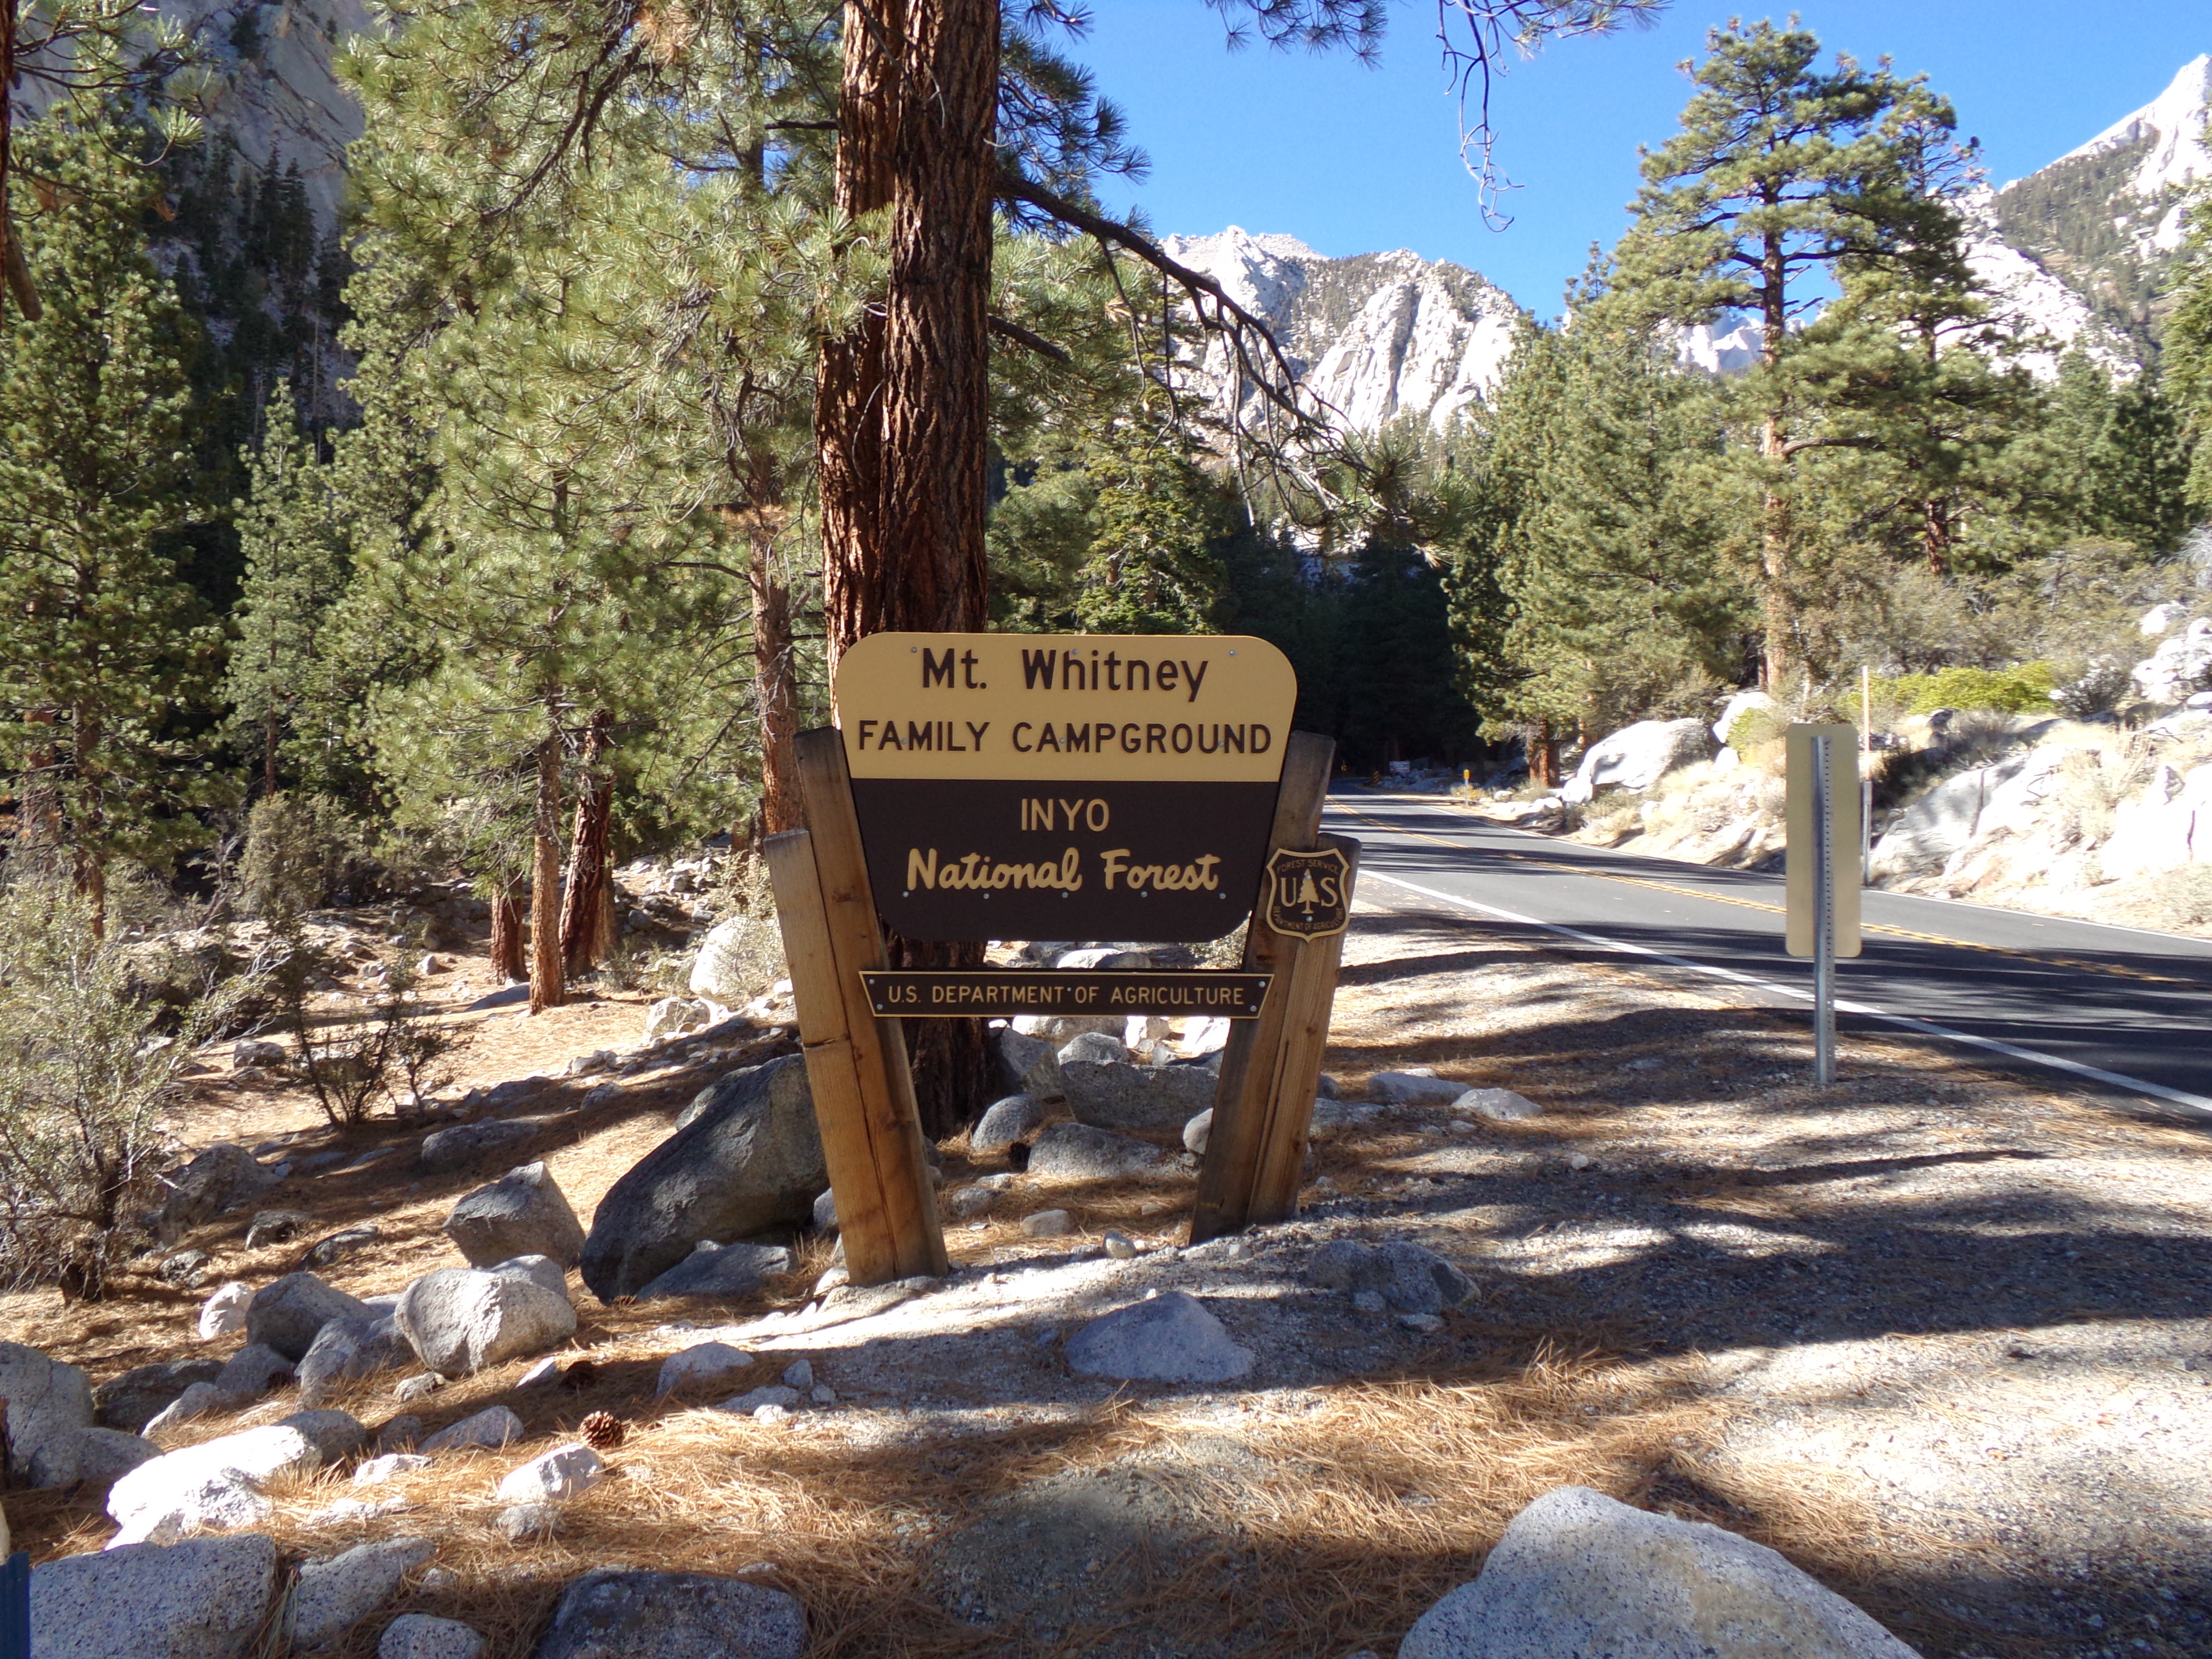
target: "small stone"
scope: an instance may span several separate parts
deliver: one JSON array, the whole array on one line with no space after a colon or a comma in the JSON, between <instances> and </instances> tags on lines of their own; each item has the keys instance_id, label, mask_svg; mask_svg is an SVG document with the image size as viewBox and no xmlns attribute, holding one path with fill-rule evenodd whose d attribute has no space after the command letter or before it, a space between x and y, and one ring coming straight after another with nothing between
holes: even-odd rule
<instances>
[{"instance_id":1,"label":"small stone","mask_svg":"<svg viewBox=\"0 0 2212 1659\"><path fill-rule=\"evenodd\" d=\"M1000 1194L993 1189L976 1183L957 1188L947 1196L947 1206L954 1216L963 1218L981 1216L995 1204Z\"/></svg>"},{"instance_id":2,"label":"small stone","mask_svg":"<svg viewBox=\"0 0 2212 1659\"><path fill-rule=\"evenodd\" d=\"M416 1613L408 1613L393 1620L382 1633L377 1650L377 1659L480 1659L484 1650L484 1638L472 1628L459 1621ZM431 1588L431 1579L443 1570L434 1569L424 1574L422 1582L425 1589Z\"/></svg>"},{"instance_id":3,"label":"small stone","mask_svg":"<svg viewBox=\"0 0 2212 1659\"><path fill-rule=\"evenodd\" d=\"M143 1433L149 1437L164 1434L180 1425L216 1411L228 1409L240 1403L214 1382L192 1383L145 1425Z\"/></svg>"},{"instance_id":4,"label":"small stone","mask_svg":"<svg viewBox=\"0 0 2212 1659\"><path fill-rule=\"evenodd\" d=\"M1103 1243L1105 1252L1109 1257L1123 1260L1133 1259L1140 1253L1135 1243L1118 1231L1109 1231L1105 1234Z\"/></svg>"},{"instance_id":5,"label":"small stone","mask_svg":"<svg viewBox=\"0 0 2212 1659\"><path fill-rule=\"evenodd\" d=\"M495 1496L511 1504L566 1499L579 1495L605 1478L608 1466L590 1446L573 1443L550 1450L509 1472L499 1483Z\"/></svg>"},{"instance_id":6,"label":"small stone","mask_svg":"<svg viewBox=\"0 0 2212 1659\"><path fill-rule=\"evenodd\" d=\"M1042 1126L1043 1120L1042 1104L1033 1096L1024 1093L1006 1097L990 1105L970 1133L970 1150L979 1155L1001 1152Z\"/></svg>"},{"instance_id":7,"label":"small stone","mask_svg":"<svg viewBox=\"0 0 2212 1659\"><path fill-rule=\"evenodd\" d=\"M410 1413L403 1413L388 1420L379 1431L375 1444L376 1453L383 1455L406 1450L414 1447L422 1437L423 1424L421 1417Z\"/></svg>"},{"instance_id":8,"label":"small stone","mask_svg":"<svg viewBox=\"0 0 2212 1659\"><path fill-rule=\"evenodd\" d=\"M1534 1118L1541 1115L1541 1108L1524 1097L1509 1090L1492 1088L1470 1089L1453 1101L1450 1108L1456 1115L1477 1116L1490 1121L1505 1122Z\"/></svg>"},{"instance_id":9,"label":"small stone","mask_svg":"<svg viewBox=\"0 0 2212 1659\"><path fill-rule=\"evenodd\" d=\"M849 1270L840 1265L829 1267L818 1278L813 1288L813 1293L817 1297L825 1295L830 1291L848 1285L850 1282Z\"/></svg>"},{"instance_id":10,"label":"small stone","mask_svg":"<svg viewBox=\"0 0 2212 1659\"><path fill-rule=\"evenodd\" d=\"M196 1288L204 1282L212 1261L210 1255L204 1250L191 1249L163 1258L155 1269L156 1277L165 1283L181 1288Z\"/></svg>"},{"instance_id":11,"label":"small stone","mask_svg":"<svg viewBox=\"0 0 2212 1659\"><path fill-rule=\"evenodd\" d=\"M359 1487L382 1484L405 1474L433 1466L434 1460L428 1456L403 1453L392 1453L374 1457L357 1466L353 1475L353 1483Z\"/></svg>"},{"instance_id":12,"label":"small stone","mask_svg":"<svg viewBox=\"0 0 2212 1659\"><path fill-rule=\"evenodd\" d=\"M1182 1291L1171 1291L1127 1306L1087 1324L1068 1340L1065 1351L1071 1369L1080 1374L1119 1379L1178 1382L1225 1382L1245 1376L1255 1360L1251 1351L1236 1343L1224 1328L1199 1299Z\"/></svg>"},{"instance_id":13,"label":"small stone","mask_svg":"<svg viewBox=\"0 0 2212 1659\"><path fill-rule=\"evenodd\" d=\"M380 1233L374 1224L361 1224L327 1237L312 1246L306 1257L307 1265L314 1267L327 1267L377 1242Z\"/></svg>"},{"instance_id":14,"label":"small stone","mask_svg":"<svg viewBox=\"0 0 2212 1659\"><path fill-rule=\"evenodd\" d=\"M1387 1304L1380 1292L1370 1291L1355 1292L1352 1298L1353 1307L1360 1312L1372 1314L1384 1313Z\"/></svg>"},{"instance_id":15,"label":"small stone","mask_svg":"<svg viewBox=\"0 0 2212 1659\"><path fill-rule=\"evenodd\" d=\"M814 1382L813 1369L809 1359L801 1357L787 1367L781 1376L785 1385L796 1390L804 1391L810 1389Z\"/></svg>"},{"instance_id":16,"label":"small stone","mask_svg":"<svg viewBox=\"0 0 2212 1659\"><path fill-rule=\"evenodd\" d=\"M557 1505L550 1503L536 1502L514 1505L500 1511L494 1522L495 1529L513 1544L550 1539L562 1530L563 1516Z\"/></svg>"},{"instance_id":17,"label":"small stone","mask_svg":"<svg viewBox=\"0 0 2212 1659\"><path fill-rule=\"evenodd\" d=\"M751 1355L723 1342L708 1341L685 1349L665 1360L659 1370L656 1393L664 1395L686 1388L708 1387L726 1382L753 1363Z\"/></svg>"},{"instance_id":18,"label":"small stone","mask_svg":"<svg viewBox=\"0 0 2212 1659\"><path fill-rule=\"evenodd\" d=\"M494 1406L462 1419L422 1441L420 1450L430 1454L476 1448L498 1448L524 1437L526 1431L520 1419L505 1406Z\"/></svg>"},{"instance_id":19,"label":"small stone","mask_svg":"<svg viewBox=\"0 0 2212 1659\"><path fill-rule=\"evenodd\" d=\"M427 1397L442 1386L443 1379L434 1373L425 1372L409 1376L396 1384L393 1389L394 1397L404 1403L415 1401Z\"/></svg>"},{"instance_id":20,"label":"small stone","mask_svg":"<svg viewBox=\"0 0 2212 1659\"><path fill-rule=\"evenodd\" d=\"M838 1225L834 1190L825 1188L813 1201L811 1217L815 1231L826 1234L836 1233L838 1230Z\"/></svg>"},{"instance_id":21,"label":"small stone","mask_svg":"<svg viewBox=\"0 0 2212 1659\"><path fill-rule=\"evenodd\" d=\"M1063 1066L1071 1062L1107 1063L1127 1062L1130 1048L1119 1037L1099 1030L1079 1034L1059 1049L1056 1057Z\"/></svg>"},{"instance_id":22,"label":"small stone","mask_svg":"<svg viewBox=\"0 0 2212 1659\"><path fill-rule=\"evenodd\" d=\"M139 1365L96 1387L92 1394L95 1423L103 1427L137 1434L194 1382L213 1382L223 1369L219 1362L207 1359Z\"/></svg>"},{"instance_id":23,"label":"small stone","mask_svg":"<svg viewBox=\"0 0 2212 1659\"><path fill-rule=\"evenodd\" d=\"M252 1067L280 1067L287 1062L288 1052L282 1043L272 1040L248 1038L238 1041L232 1045L231 1055L234 1070Z\"/></svg>"},{"instance_id":24,"label":"small stone","mask_svg":"<svg viewBox=\"0 0 2212 1659\"><path fill-rule=\"evenodd\" d=\"M245 1240L245 1248L252 1251L289 1241L302 1229L312 1224L312 1217L302 1212L281 1210L258 1212L252 1219Z\"/></svg>"},{"instance_id":25,"label":"small stone","mask_svg":"<svg viewBox=\"0 0 2212 1659\"><path fill-rule=\"evenodd\" d=\"M557 1380L561 1374L562 1364L557 1357L549 1356L538 1361L526 1370L514 1385L514 1391L522 1391L536 1388Z\"/></svg>"},{"instance_id":26,"label":"small stone","mask_svg":"<svg viewBox=\"0 0 2212 1659\"><path fill-rule=\"evenodd\" d=\"M1442 1329L1443 1322L1440 1316L1431 1314L1409 1313L1398 1316L1398 1322L1402 1327L1419 1334L1433 1334Z\"/></svg>"},{"instance_id":27,"label":"small stone","mask_svg":"<svg viewBox=\"0 0 2212 1659\"><path fill-rule=\"evenodd\" d=\"M756 1415L762 1407L770 1406L787 1409L799 1404L799 1395L796 1389L787 1386L770 1385L755 1389L722 1402L714 1409L737 1415Z\"/></svg>"},{"instance_id":28,"label":"small stone","mask_svg":"<svg viewBox=\"0 0 2212 1659\"><path fill-rule=\"evenodd\" d=\"M834 1389L825 1383L816 1383L810 1391L810 1399L813 1404L819 1407L829 1407L836 1404L838 1397Z\"/></svg>"},{"instance_id":29,"label":"small stone","mask_svg":"<svg viewBox=\"0 0 2212 1659\"><path fill-rule=\"evenodd\" d=\"M1373 1098L1399 1105L1447 1105L1468 1091L1465 1084L1437 1077L1428 1067L1377 1073L1368 1080L1368 1092Z\"/></svg>"},{"instance_id":30,"label":"small stone","mask_svg":"<svg viewBox=\"0 0 2212 1659\"><path fill-rule=\"evenodd\" d=\"M1021 1230L1024 1236L1031 1237L1050 1237L1068 1236L1076 1231L1075 1222L1070 1212L1063 1209L1050 1209L1034 1213L1024 1218L1021 1224Z\"/></svg>"},{"instance_id":31,"label":"small stone","mask_svg":"<svg viewBox=\"0 0 2212 1659\"><path fill-rule=\"evenodd\" d=\"M334 1465L361 1449L369 1438L365 1426L349 1413L331 1409L315 1409L297 1412L280 1419L278 1426L292 1429L304 1436L313 1448L321 1466Z\"/></svg>"},{"instance_id":32,"label":"small stone","mask_svg":"<svg viewBox=\"0 0 2212 1659\"><path fill-rule=\"evenodd\" d=\"M1214 1109L1209 1108L1192 1117L1184 1126L1181 1137L1186 1150L1194 1154L1203 1157L1207 1149Z\"/></svg>"},{"instance_id":33,"label":"small stone","mask_svg":"<svg viewBox=\"0 0 2212 1659\"><path fill-rule=\"evenodd\" d=\"M1590 1167L1592 1161L1588 1155L1580 1152L1577 1152L1569 1155L1565 1162L1569 1169L1577 1171L1585 1170Z\"/></svg>"},{"instance_id":34,"label":"small stone","mask_svg":"<svg viewBox=\"0 0 2212 1659\"><path fill-rule=\"evenodd\" d=\"M792 1407L769 1403L757 1407L752 1413L753 1420L767 1426L775 1426L787 1424L795 1419L797 1413Z\"/></svg>"}]
</instances>

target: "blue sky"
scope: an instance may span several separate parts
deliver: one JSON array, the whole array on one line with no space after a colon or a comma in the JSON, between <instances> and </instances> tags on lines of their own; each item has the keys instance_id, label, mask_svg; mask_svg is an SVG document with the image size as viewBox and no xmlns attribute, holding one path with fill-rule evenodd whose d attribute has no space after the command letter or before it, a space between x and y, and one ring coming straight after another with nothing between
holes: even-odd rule
<instances>
[{"instance_id":1,"label":"blue sky","mask_svg":"<svg viewBox=\"0 0 2212 1659\"><path fill-rule=\"evenodd\" d=\"M1249 231L1289 233L1329 256L1402 247L1474 268L1547 316L1595 241L1612 244L1637 185L1637 146L1663 143L1690 91L1676 64L1699 52L1707 29L1733 15L1786 17L1753 8L1674 0L1656 28L1556 44L1500 81L1492 102L1500 166L1517 186L1504 201L1515 222L1500 233L1484 227L1476 187L1458 164L1455 111L1438 58L1431 0L1400 0L1378 69L1344 58L1223 47L1221 20L1198 0L1097 0L1093 29L1073 52L1097 70L1103 90L1121 106L1154 165L1143 185L1109 179L1103 192L1115 205L1140 207L1158 231L1202 234L1238 223ZM1922 72L1958 106L1962 133L1980 137L1990 177L1999 183L2034 170L2156 96L2185 61L2212 48L2212 8L2197 0L1799 0L1802 20L1825 44L1869 60L1887 52L1901 72Z\"/></svg>"}]
</instances>

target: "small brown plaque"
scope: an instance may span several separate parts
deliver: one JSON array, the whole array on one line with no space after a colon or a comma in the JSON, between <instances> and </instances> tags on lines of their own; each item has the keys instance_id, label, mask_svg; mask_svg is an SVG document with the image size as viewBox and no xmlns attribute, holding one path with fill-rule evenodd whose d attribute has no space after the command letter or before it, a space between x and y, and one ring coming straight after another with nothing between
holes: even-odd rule
<instances>
[{"instance_id":1,"label":"small brown plaque","mask_svg":"<svg viewBox=\"0 0 2212 1659\"><path fill-rule=\"evenodd\" d=\"M1277 933L1308 939L1328 937L1345 931L1349 918L1348 866L1343 852L1332 848L1304 853L1280 848L1268 860L1264 914L1268 926Z\"/></svg>"},{"instance_id":2,"label":"small brown plaque","mask_svg":"<svg viewBox=\"0 0 2212 1659\"><path fill-rule=\"evenodd\" d=\"M865 970L860 976L875 1013L880 1018L1010 1017L1022 1014L1157 1015L1170 1018L1206 1016L1243 1020L1258 1018L1272 976L1268 974L1199 970L1176 972L988 969L981 970Z\"/></svg>"}]
</instances>

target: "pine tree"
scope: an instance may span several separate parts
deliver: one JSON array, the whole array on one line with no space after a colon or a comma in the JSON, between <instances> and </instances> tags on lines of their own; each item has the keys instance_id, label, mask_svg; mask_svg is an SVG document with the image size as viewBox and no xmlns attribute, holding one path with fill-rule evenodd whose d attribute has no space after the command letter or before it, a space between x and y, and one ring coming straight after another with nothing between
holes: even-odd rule
<instances>
[{"instance_id":1,"label":"pine tree","mask_svg":"<svg viewBox=\"0 0 2212 1659\"><path fill-rule=\"evenodd\" d=\"M2180 412L2193 453L2187 483L2187 501L2201 513L2212 514L2212 187L2200 186L2198 198L2188 213L2188 227L2174 283L2179 301L2167 325L2162 359L2175 406Z\"/></svg>"},{"instance_id":2,"label":"pine tree","mask_svg":"<svg viewBox=\"0 0 2212 1659\"><path fill-rule=\"evenodd\" d=\"M60 184L53 202L21 226L39 277L44 313L0 334L0 754L22 782L24 836L64 851L97 924L103 920L106 868L116 858L155 859L197 832L184 809L210 798L215 780L176 731L179 710L207 698L221 635L156 539L184 517L184 325L173 295L147 257L136 224L149 176L129 155L134 136L112 121L57 112L18 135L27 167Z\"/></svg>"},{"instance_id":3,"label":"pine tree","mask_svg":"<svg viewBox=\"0 0 2212 1659\"><path fill-rule=\"evenodd\" d=\"M1119 441L1095 451L1085 470L1097 489L1090 516L1094 533L1081 571L1075 614L1082 629L1103 633L1205 633L1213 629L1224 573L1208 543L1224 526L1212 491L1197 468L1152 426L1140 426L1115 435Z\"/></svg>"},{"instance_id":4,"label":"pine tree","mask_svg":"<svg viewBox=\"0 0 2212 1659\"><path fill-rule=\"evenodd\" d=\"M344 591L349 572L329 468L318 463L312 441L298 430L289 382L279 381L266 406L266 435L259 449L240 457L251 477L251 497L234 506L246 570L224 689L242 744L259 751L262 793L272 795L280 790L279 758L297 734L296 716L324 653L319 648L325 620Z\"/></svg>"},{"instance_id":5,"label":"pine tree","mask_svg":"<svg viewBox=\"0 0 2212 1659\"><path fill-rule=\"evenodd\" d=\"M1749 311L1760 331L1761 362L1735 388L1745 424L1755 432L1759 498L1757 573L1764 616L1763 673L1774 684L1792 667L1797 646L1792 591L1799 579L1790 496L1798 455L1838 439L1814 429L1816 387L1795 374L1799 326L1844 278L1928 259L1947 235L1947 214L1914 174L1933 134L1948 134L1951 110L1921 83L1839 58L1832 71L1815 68L1820 43L1808 31L1761 24L1713 31L1677 137L1645 159L1634 225L1618 249L1618 287L1626 302L1644 316L1686 325Z\"/></svg>"}]
</instances>

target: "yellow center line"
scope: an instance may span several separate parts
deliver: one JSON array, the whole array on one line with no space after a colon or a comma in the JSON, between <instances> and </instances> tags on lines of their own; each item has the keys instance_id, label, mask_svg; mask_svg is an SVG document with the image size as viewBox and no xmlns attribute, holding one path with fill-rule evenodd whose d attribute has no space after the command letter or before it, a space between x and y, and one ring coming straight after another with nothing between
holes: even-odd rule
<instances>
[{"instance_id":1,"label":"yellow center line","mask_svg":"<svg viewBox=\"0 0 2212 1659\"><path fill-rule=\"evenodd\" d=\"M2205 988L2197 981L2130 968L1964 939L1883 924L1863 923L1863 931L1957 948L2009 956L2051 965L2150 983L2179 986L2197 990ZM1585 866L1556 861L1532 854L1507 851L1501 856L1521 865L1660 890L1692 898L1786 915L1784 906L1692 889L1650 878L1629 876ZM1419 830L1397 826L1332 799L1329 805L1391 833L1425 841L1457 851L1469 850L1459 843Z\"/></svg>"}]
</instances>

